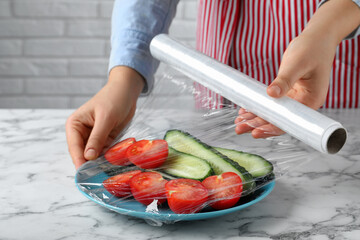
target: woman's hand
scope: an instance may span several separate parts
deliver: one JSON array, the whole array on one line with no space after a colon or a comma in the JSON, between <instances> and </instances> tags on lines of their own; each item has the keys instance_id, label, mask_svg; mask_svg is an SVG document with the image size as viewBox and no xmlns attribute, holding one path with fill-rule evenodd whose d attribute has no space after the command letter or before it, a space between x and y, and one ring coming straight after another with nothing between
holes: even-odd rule
<instances>
[{"instance_id":1,"label":"woman's hand","mask_svg":"<svg viewBox=\"0 0 360 240\"><path fill-rule=\"evenodd\" d=\"M110 145L117 136L131 120L136 110L136 101L144 86L144 81L141 75L131 68L121 66L113 69L110 73L108 83L91 99L74 112L67 120L66 125L66 132L68 147L71 156L76 169L88 160L94 160L100 155L104 147Z\"/></svg>"},{"instance_id":2,"label":"woman's hand","mask_svg":"<svg viewBox=\"0 0 360 240\"><path fill-rule=\"evenodd\" d=\"M325 100L328 89L331 68L336 49L336 45L329 42L324 42L317 40L312 36L307 36L305 32L290 43L283 56L277 77L268 88L267 92L271 97L278 98L286 95L314 109L317 109L322 106ZM237 125L235 129L236 133L239 134L251 131L254 138L261 138L283 134L284 132L280 129L244 109L240 109L239 114L235 121Z\"/></svg>"},{"instance_id":3,"label":"woman's hand","mask_svg":"<svg viewBox=\"0 0 360 240\"><path fill-rule=\"evenodd\" d=\"M315 13L302 33L290 43L283 56L276 79L267 87L267 92L269 96L276 98L286 95L314 109L321 107L325 101L328 89L331 69L337 46L340 42L360 24L360 12L358 6L349 0L333 0L326 3ZM251 113L243 109L239 109L239 115L235 120L236 126L235 130L238 135L247 132L251 132L254 138L262 138L284 134L282 130Z\"/></svg>"}]
</instances>

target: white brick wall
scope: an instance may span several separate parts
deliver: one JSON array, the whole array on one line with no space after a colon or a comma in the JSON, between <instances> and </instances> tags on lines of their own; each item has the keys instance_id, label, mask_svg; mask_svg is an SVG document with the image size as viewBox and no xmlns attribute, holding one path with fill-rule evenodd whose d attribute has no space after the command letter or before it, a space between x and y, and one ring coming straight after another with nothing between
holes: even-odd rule
<instances>
[{"instance_id":1,"label":"white brick wall","mask_svg":"<svg viewBox=\"0 0 360 240\"><path fill-rule=\"evenodd\" d=\"M34 58L27 58L23 57L19 58L18 57L14 58L7 58L3 57L5 58L0 59L0 69L1 79L4 77L28 77L41 76L45 77L58 76L64 76L64 77L68 75L68 68L67 70L68 63L66 59L57 59L51 58L53 59L44 58L40 59Z\"/></svg>"},{"instance_id":2,"label":"white brick wall","mask_svg":"<svg viewBox=\"0 0 360 240\"><path fill-rule=\"evenodd\" d=\"M112 11L113 0L0 0L0 108L77 108L95 94L107 81L108 58L110 53L110 19ZM170 34L193 47L195 43L195 36L197 0L180 0L175 19L170 29ZM162 94L162 99L170 96ZM166 91L169 95L172 91Z\"/></svg>"},{"instance_id":3,"label":"white brick wall","mask_svg":"<svg viewBox=\"0 0 360 240\"><path fill-rule=\"evenodd\" d=\"M91 57L93 56L100 57L104 56L106 40L98 39L64 39L35 39L25 40L24 51L25 56L39 56L50 57L54 56L59 57L70 57L74 56L79 57Z\"/></svg>"},{"instance_id":4,"label":"white brick wall","mask_svg":"<svg viewBox=\"0 0 360 240\"><path fill-rule=\"evenodd\" d=\"M0 37L17 37L21 38L30 37L60 37L64 35L65 23L59 20L43 20L39 19L35 20L29 19L22 19L18 18L14 19L6 18L8 19L1 19L0 24Z\"/></svg>"},{"instance_id":5,"label":"white brick wall","mask_svg":"<svg viewBox=\"0 0 360 240\"><path fill-rule=\"evenodd\" d=\"M11 12L10 1L0 1L0 17L7 17L11 16Z\"/></svg>"},{"instance_id":6,"label":"white brick wall","mask_svg":"<svg viewBox=\"0 0 360 240\"><path fill-rule=\"evenodd\" d=\"M0 39L0 57L3 56L18 56L22 55L22 47L23 41L18 39Z\"/></svg>"},{"instance_id":7,"label":"white brick wall","mask_svg":"<svg viewBox=\"0 0 360 240\"><path fill-rule=\"evenodd\" d=\"M63 1L55 0L51 1L47 0L30 0L13 0L13 4L14 14L17 17L52 17L72 17L76 18L89 17L98 17L98 1L84 1L62 0Z\"/></svg>"}]
</instances>

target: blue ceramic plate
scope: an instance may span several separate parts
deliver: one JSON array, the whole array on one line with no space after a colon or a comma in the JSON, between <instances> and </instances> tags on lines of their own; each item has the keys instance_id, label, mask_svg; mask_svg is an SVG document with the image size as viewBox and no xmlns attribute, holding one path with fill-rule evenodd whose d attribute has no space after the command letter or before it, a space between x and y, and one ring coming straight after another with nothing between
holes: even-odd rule
<instances>
[{"instance_id":1,"label":"blue ceramic plate","mask_svg":"<svg viewBox=\"0 0 360 240\"><path fill-rule=\"evenodd\" d=\"M273 190L276 181L273 181L260 188L254 193L252 195L243 197L236 206L228 209L222 210L203 209L201 213L187 214L174 214L167 206L163 207L159 207L158 212L155 213L151 212L146 212L146 206L132 199L120 199L113 196L102 187L102 182L110 176L104 172L96 161L91 161L83 165L76 174L75 179L76 184L81 193L91 200L102 206L119 213L148 220L156 220L165 222L178 221L188 221L213 218L231 213L248 207L262 200Z\"/></svg>"}]
</instances>

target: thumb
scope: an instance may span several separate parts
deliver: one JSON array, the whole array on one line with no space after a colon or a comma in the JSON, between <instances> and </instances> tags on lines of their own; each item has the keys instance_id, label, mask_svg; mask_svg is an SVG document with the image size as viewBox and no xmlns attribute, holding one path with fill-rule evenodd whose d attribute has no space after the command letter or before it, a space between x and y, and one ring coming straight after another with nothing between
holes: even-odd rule
<instances>
[{"instance_id":1,"label":"thumb","mask_svg":"<svg viewBox=\"0 0 360 240\"><path fill-rule=\"evenodd\" d=\"M268 95L275 98L278 98L286 95L291 88L293 87L297 80L301 79L304 73L302 71L303 68L300 68L299 65L289 63L283 64L285 62L282 62L282 65L279 70L278 75L270 85L268 86L267 91Z\"/></svg>"},{"instance_id":2,"label":"thumb","mask_svg":"<svg viewBox=\"0 0 360 240\"><path fill-rule=\"evenodd\" d=\"M97 158L101 152L104 146L108 136L110 133L112 129L112 124L108 121L99 121L99 119L96 120L98 121L95 120L94 126L91 132L85 148L84 155L84 157L88 160L93 160Z\"/></svg>"}]
</instances>

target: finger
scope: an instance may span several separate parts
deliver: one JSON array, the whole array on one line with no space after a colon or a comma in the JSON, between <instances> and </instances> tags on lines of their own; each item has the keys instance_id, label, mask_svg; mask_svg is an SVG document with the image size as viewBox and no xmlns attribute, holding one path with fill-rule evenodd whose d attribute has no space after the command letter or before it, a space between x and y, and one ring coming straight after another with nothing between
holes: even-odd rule
<instances>
[{"instance_id":1,"label":"finger","mask_svg":"<svg viewBox=\"0 0 360 240\"><path fill-rule=\"evenodd\" d=\"M108 147L112 146L111 145L121 132L127 127L134 115L136 110L136 104L134 104L131 108L128 114L123 121L110 132L105 144L103 150L106 151Z\"/></svg>"},{"instance_id":2,"label":"finger","mask_svg":"<svg viewBox=\"0 0 360 240\"><path fill-rule=\"evenodd\" d=\"M245 123L241 123L241 124L236 125L235 130L236 134L238 134L238 135L251 132L254 128L253 128Z\"/></svg>"},{"instance_id":3,"label":"finger","mask_svg":"<svg viewBox=\"0 0 360 240\"><path fill-rule=\"evenodd\" d=\"M97 158L101 152L111 131L113 127L113 124L109 117L101 117L101 116L96 119L95 118L94 126L91 132L85 148L84 155L85 159L89 160L93 160Z\"/></svg>"},{"instance_id":4,"label":"finger","mask_svg":"<svg viewBox=\"0 0 360 240\"><path fill-rule=\"evenodd\" d=\"M253 130L252 131L252 136L255 138L265 138L274 136L278 136L283 134L286 133L279 128L273 125L268 123L268 124L263 125L258 127Z\"/></svg>"},{"instance_id":5,"label":"finger","mask_svg":"<svg viewBox=\"0 0 360 240\"><path fill-rule=\"evenodd\" d=\"M110 146L112 146L113 143L115 139L115 137L113 137L112 138L111 133L106 140L106 141L101 152L100 153L100 154L104 153L108 150Z\"/></svg>"},{"instance_id":6,"label":"finger","mask_svg":"<svg viewBox=\"0 0 360 240\"><path fill-rule=\"evenodd\" d=\"M238 116L235 120L235 124L237 124L245 121L250 120L256 117L258 117L254 114L249 112L245 112L247 113L244 113Z\"/></svg>"},{"instance_id":7,"label":"finger","mask_svg":"<svg viewBox=\"0 0 360 240\"><path fill-rule=\"evenodd\" d=\"M238 114L240 115L248 112L245 108L240 108Z\"/></svg>"},{"instance_id":8,"label":"finger","mask_svg":"<svg viewBox=\"0 0 360 240\"><path fill-rule=\"evenodd\" d=\"M294 85L296 81L302 78L305 74L305 68L299 67L299 65L295 59L291 59L289 60L288 61L289 57L284 57L283 61L281 63L279 70L278 75L275 79L269 86L267 90L268 95L275 98L278 98L286 95L289 91Z\"/></svg>"},{"instance_id":9,"label":"finger","mask_svg":"<svg viewBox=\"0 0 360 240\"><path fill-rule=\"evenodd\" d=\"M266 124L268 124L268 122L259 117L255 117L255 118L243 122L236 125L235 132L238 134L249 132L256 128Z\"/></svg>"},{"instance_id":10,"label":"finger","mask_svg":"<svg viewBox=\"0 0 360 240\"><path fill-rule=\"evenodd\" d=\"M99 154L104 154L113 144L115 140L116 140L122 129L123 128L116 127L118 128L114 128L109 134L106 140L102 150Z\"/></svg>"},{"instance_id":11,"label":"finger","mask_svg":"<svg viewBox=\"0 0 360 240\"><path fill-rule=\"evenodd\" d=\"M76 169L77 169L83 164L87 161L86 160L83 155L84 151L85 144L84 139L84 134L86 135L89 133L85 133L88 131L84 125L82 129L81 127L78 123L70 118L69 119L66 124L66 136L68 145L68 149L71 157Z\"/></svg>"}]
</instances>

